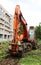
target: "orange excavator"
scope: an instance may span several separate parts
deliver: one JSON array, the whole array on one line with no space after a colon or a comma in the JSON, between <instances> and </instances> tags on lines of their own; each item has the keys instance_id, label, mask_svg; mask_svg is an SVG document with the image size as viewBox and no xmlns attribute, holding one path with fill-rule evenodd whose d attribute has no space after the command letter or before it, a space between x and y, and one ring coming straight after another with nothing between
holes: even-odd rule
<instances>
[{"instance_id":1,"label":"orange excavator","mask_svg":"<svg viewBox=\"0 0 41 65\"><path fill-rule=\"evenodd\" d=\"M16 54L22 55L23 52L30 50L34 48L36 49L36 39L35 35L34 26L30 26L29 31L27 28L27 24L25 19L24 18L20 9L20 6L18 5L17 4L15 8L14 19L13 30L14 34L13 32L13 38L12 43L9 48L10 53L13 55L18 55Z\"/></svg>"}]
</instances>

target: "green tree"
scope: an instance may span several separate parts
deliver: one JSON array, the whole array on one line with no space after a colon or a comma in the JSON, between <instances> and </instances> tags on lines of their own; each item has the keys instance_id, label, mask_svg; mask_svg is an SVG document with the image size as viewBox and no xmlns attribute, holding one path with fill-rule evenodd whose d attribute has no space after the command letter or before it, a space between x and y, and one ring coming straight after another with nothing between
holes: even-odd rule
<instances>
[{"instance_id":1,"label":"green tree","mask_svg":"<svg viewBox=\"0 0 41 65\"><path fill-rule=\"evenodd\" d=\"M41 39L41 26L40 25L35 28L36 36L37 39Z\"/></svg>"},{"instance_id":2,"label":"green tree","mask_svg":"<svg viewBox=\"0 0 41 65\"><path fill-rule=\"evenodd\" d=\"M21 35L23 31L23 29L24 29L22 24L20 22L19 25L20 23L19 27L18 34Z\"/></svg>"}]
</instances>

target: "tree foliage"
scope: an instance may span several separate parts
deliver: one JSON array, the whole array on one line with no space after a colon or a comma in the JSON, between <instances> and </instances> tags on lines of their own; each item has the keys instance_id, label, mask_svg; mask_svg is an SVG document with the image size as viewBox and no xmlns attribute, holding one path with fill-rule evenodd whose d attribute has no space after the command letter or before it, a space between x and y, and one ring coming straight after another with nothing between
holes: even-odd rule
<instances>
[{"instance_id":1,"label":"tree foliage","mask_svg":"<svg viewBox=\"0 0 41 65\"><path fill-rule=\"evenodd\" d=\"M23 31L23 29L24 29L22 24L20 22L18 34L21 35Z\"/></svg>"},{"instance_id":2,"label":"tree foliage","mask_svg":"<svg viewBox=\"0 0 41 65\"><path fill-rule=\"evenodd\" d=\"M36 36L37 39L41 39L41 26L40 25L35 28Z\"/></svg>"}]
</instances>

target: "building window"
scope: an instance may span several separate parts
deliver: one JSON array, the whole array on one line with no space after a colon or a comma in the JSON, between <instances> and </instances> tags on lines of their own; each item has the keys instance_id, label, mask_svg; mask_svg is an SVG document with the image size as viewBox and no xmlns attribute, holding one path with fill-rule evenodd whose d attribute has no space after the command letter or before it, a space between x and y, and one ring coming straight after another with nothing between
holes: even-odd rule
<instances>
[{"instance_id":1,"label":"building window","mask_svg":"<svg viewBox=\"0 0 41 65\"><path fill-rule=\"evenodd\" d=\"M4 21L1 17L0 21L4 22L2 21Z\"/></svg>"},{"instance_id":2,"label":"building window","mask_svg":"<svg viewBox=\"0 0 41 65\"><path fill-rule=\"evenodd\" d=\"M10 16L6 13L5 12L5 16L9 23L10 19Z\"/></svg>"},{"instance_id":3,"label":"building window","mask_svg":"<svg viewBox=\"0 0 41 65\"><path fill-rule=\"evenodd\" d=\"M0 38L3 38L3 34L0 34Z\"/></svg>"},{"instance_id":4,"label":"building window","mask_svg":"<svg viewBox=\"0 0 41 65\"><path fill-rule=\"evenodd\" d=\"M8 38L7 37L7 35L4 35L4 39Z\"/></svg>"},{"instance_id":5,"label":"building window","mask_svg":"<svg viewBox=\"0 0 41 65\"><path fill-rule=\"evenodd\" d=\"M10 38L9 34L8 36L8 40Z\"/></svg>"},{"instance_id":6,"label":"building window","mask_svg":"<svg viewBox=\"0 0 41 65\"><path fill-rule=\"evenodd\" d=\"M8 29L10 29L10 27L6 25L4 26Z\"/></svg>"}]
</instances>

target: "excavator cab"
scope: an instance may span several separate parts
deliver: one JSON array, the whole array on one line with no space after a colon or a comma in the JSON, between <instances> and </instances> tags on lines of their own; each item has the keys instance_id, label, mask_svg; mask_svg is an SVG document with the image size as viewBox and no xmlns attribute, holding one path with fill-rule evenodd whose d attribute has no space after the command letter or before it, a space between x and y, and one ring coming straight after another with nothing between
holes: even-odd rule
<instances>
[{"instance_id":1,"label":"excavator cab","mask_svg":"<svg viewBox=\"0 0 41 65\"><path fill-rule=\"evenodd\" d=\"M30 26L29 31L29 36L31 40L35 41L35 35L34 26Z\"/></svg>"}]
</instances>

